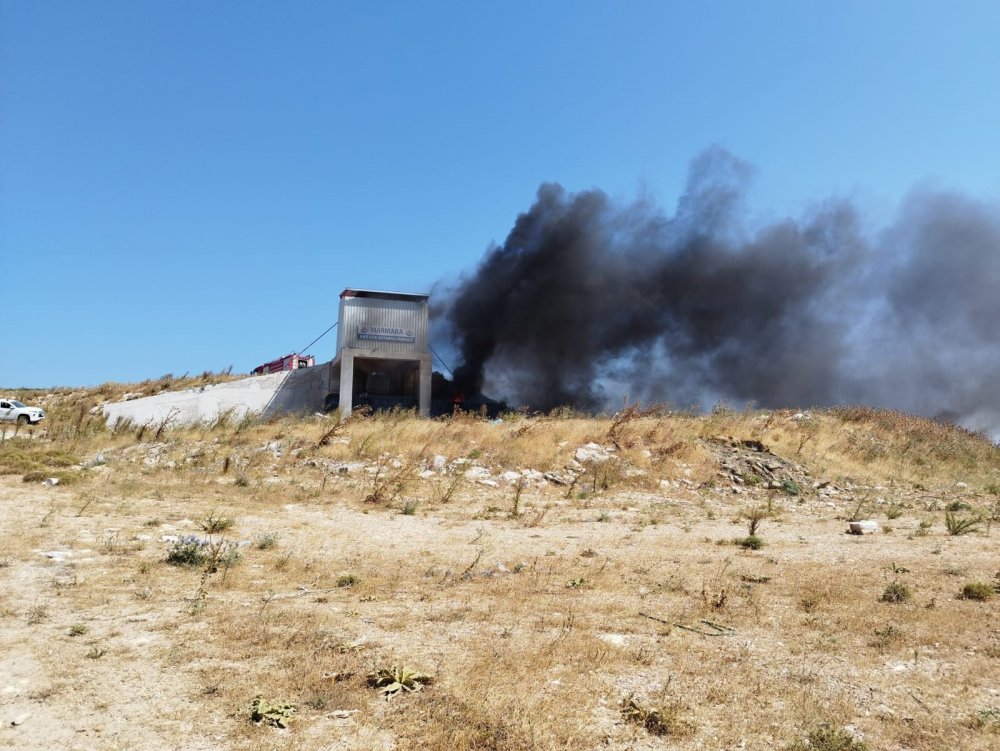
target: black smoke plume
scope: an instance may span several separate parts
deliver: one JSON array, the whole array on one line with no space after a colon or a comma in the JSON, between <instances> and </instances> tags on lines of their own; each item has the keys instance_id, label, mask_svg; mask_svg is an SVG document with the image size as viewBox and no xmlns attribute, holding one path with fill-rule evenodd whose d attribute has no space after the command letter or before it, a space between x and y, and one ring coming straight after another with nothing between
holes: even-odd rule
<instances>
[{"instance_id":1,"label":"black smoke plume","mask_svg":"<svg viewBox=\"0 0 1000 751\"><path fill-rule=\"evenodd\" d=\"M685 192L671 216L646 199L620 205L598 190L570 194L554 183L541 186L535 204L517 219L503 245L489 249L474 274L461 278L437 306L462 362L456 373L456 388L464 393L487 392L539 410L566 404L593 411L620 405L623 397L701 407L720 400L771 407L868 403L953 419L978 429L1000 430L1000 208L959 195L927 190L911 193L888 228L868 232L857 209L847 201L829 201L801 218L787 218L751 229L743 201L753 170L718 147L693 160Z\"/></svg>"}]
</instances>

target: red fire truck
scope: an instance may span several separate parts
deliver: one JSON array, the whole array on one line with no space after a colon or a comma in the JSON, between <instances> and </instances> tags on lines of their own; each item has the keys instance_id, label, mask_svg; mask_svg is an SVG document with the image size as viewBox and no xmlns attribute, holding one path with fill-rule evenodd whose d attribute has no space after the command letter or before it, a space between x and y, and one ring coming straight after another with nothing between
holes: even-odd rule
<instances>
[{"instance_id":1,"label":"red fire truck","mask_svg":"<svg viewBox=\"0 0 1000 751\"><path fill-rule=\"evenodd\" d=\"M260 375L286 371L296 370L302 368L314 366L315 362L314 357L310 355L302 355L293 353L263 364L251 370L253 375Z\"/></svg>"}]
</instances>

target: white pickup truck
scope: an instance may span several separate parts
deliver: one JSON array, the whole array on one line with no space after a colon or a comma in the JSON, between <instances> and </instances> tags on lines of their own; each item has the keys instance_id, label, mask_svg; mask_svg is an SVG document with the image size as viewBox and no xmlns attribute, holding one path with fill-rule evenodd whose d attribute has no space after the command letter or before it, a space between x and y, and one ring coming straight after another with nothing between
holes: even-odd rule
<instances>
[{"instance_id":1,"label":"white pickup truck","mask_svg":"<svg viewBox=\"0 0 1000 751\"><path fill-rule=\"evenodd\" d=\"M16 422L21 425L28 424L36 424L42 420L45 416L44 410L36 407L30 407L14 399L5 399L0 399L0 422Z\"/></svg>"}]
</instances>

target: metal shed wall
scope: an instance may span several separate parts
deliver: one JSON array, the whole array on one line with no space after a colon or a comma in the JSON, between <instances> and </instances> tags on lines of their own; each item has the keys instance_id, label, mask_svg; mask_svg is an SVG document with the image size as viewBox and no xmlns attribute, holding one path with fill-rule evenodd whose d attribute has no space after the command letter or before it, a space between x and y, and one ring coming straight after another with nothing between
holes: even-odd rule
<instances>
[{"instance_id":1,"label":"metal shed wall","mask_svg":"<svg viewBox=\"0 0 1000 751\"><path fill-rule=\"evenodd\" d=\"M337 349L351 348L404 353L422 353L428 351L428 305L426 301L410 301L386 299L375 297L348 297L341 299Z\"/></svg>"}]
</instances>

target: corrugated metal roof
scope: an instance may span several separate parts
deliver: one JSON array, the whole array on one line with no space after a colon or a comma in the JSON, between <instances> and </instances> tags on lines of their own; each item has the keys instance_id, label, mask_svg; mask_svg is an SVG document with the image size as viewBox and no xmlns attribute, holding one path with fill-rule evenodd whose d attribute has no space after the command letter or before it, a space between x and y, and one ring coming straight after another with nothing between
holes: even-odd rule
<instances>
[{"instance_id":1,"label":"corrugated metal roof","mask_svg":"<svg viewBox=\"0 0 1000 751\"><path fill-rule=\"evenodd\" d=\"M339 297L342 299L350 297L369 298L374 298L415 302L426 301L430 295L426 293L410 293L361 289L345 288Z\"/></svg>"}]
</instances>

